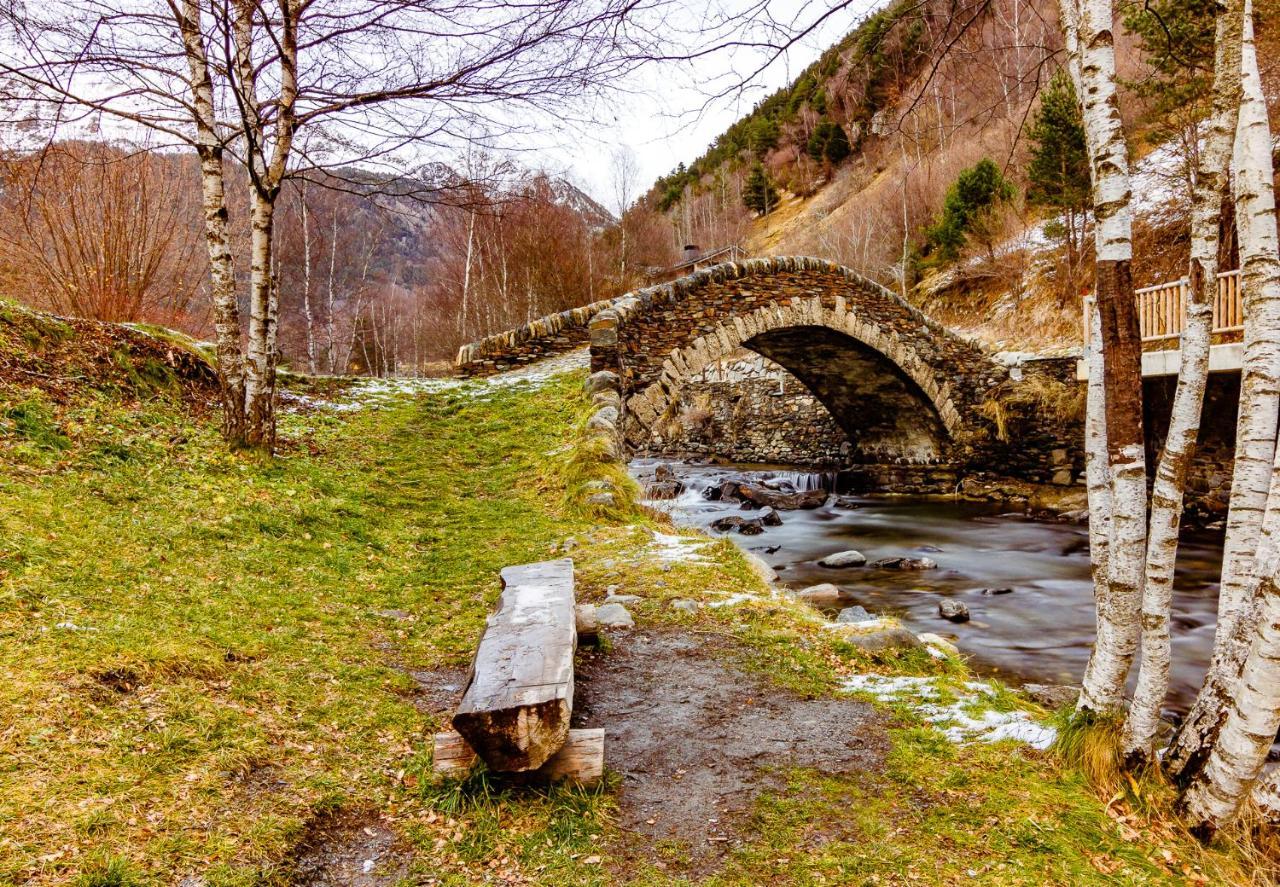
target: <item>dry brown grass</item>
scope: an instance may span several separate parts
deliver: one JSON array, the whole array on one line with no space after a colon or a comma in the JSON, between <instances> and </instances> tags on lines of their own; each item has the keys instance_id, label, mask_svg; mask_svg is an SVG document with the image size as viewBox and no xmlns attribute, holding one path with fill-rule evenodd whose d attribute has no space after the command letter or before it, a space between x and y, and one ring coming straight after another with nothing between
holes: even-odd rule
<instances>
[{"instance_id":1,"label":"dry brown grass","mask_svg":"<svg viewBox=\"0 0 1280 887\"><path fill-rule=\"evenodd\" d=\"M1054 425L1067 427L1082 421L1085 407L1085 392L1083 386L1059 382L1042 376L1032 376L1020 382L1006 382L996 389L996 396L988 397L979 407L979 413L995 425L997 439L1003 442L1009 441L1009 428L1017 423L1022 416L1034 414L1047 419Z\"/></svg>"}]
</instances>

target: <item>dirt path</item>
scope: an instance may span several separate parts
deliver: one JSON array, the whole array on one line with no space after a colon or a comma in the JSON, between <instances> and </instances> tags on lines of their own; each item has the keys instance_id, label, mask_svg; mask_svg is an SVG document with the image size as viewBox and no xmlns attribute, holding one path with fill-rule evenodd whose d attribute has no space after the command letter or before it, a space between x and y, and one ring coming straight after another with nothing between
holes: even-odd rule
<instances>
[{"instance_id":1,"label":"dirt path","mask_svg":"<svg viewBox=\"0 0 1280 887\"><path fill-rule=\"evenodd\" d=\"M606 728L606 766L623 776L619 796L619 825L628 836L623 850L652 859L655 841L677 841L685 846L691 876L714 871L720 859L743 839L746 818L759 793L780 784L778 768L809 767L829 773L879 769L888 748L885 718L870 705L843 699L803 699L765 683L732 665L732 648L701 635L636 630L616 637L609 653L582 651L576 673L575 718L581 726Z\"/></svg>"},{"instance_id":2,"label":"dirt path","mask_svg":"<svg viewBox=\"0 0 1280 887\"><path fill-rule=\"evenodd\" d=\"M735 666L732 641L707 635L646 630L614 634L609 652L588 648L580 649L576 670L574 725L606 729L606 766L623 777L618 793L618 823L624 837L615 851L627 869L633 860L653 860L655 841L681 846L680 861L666 864L695 879L717 869L722 858L745 839L749 813L760 792L782 786L781 769L806 766L827 773L879 770L888 747L885 717L868 704L846 699L804 699L773 686ZM404 874L410 858L388 829L373 816L341 818L316 828L298 860L298 885L313 887L346 884L374 887L393 884ZM419 706L439 714L451 711L458 701L466 674L458 670L410 672L420 687Z\"/></svg>"}]
</instances>

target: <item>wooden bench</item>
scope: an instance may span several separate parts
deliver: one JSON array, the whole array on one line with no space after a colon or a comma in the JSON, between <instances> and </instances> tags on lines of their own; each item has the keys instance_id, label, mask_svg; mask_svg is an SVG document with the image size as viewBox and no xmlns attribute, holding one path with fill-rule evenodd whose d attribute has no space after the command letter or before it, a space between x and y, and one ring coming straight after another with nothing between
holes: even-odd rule
<instances>
[{"instance_id":1,"label":"wooden bench","mask_svg":"<svg viewBox=\"0 0 1280 887\"><path fill-rule=\"evenodd\" d=\"M572 559L559 560L504 568L501 573L503 588L496 610L489 616L474 657L463 696L452 719L453 731L436 735L434 766L436 773L457 775L470 769L478 757L493 771L522 773L534 771L549 778L592 782L603 774L603 730L570 730L574 689L574 657L581 623L584 636L595 631L592 609L576 607Z\"/></svg>"}]
</instances>

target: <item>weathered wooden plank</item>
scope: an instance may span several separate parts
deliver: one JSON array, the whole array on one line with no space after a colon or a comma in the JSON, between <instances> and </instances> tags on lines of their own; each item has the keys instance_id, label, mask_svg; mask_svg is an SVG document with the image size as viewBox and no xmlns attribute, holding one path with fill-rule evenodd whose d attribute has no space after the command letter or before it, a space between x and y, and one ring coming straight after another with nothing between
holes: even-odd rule
<instances>
[{"instance_id":1,"label":"weathered wooden plank","mask_svg":"<svg viewBox=\"0 0 1280 887\"><path fill-rule=\"evenodd\" d=\"M551 781L569 781L588 786L602 778L604 771L604 729L571 729L565 744L532 775ZM480 759L459 734L452 730L435 734L433 770L438 775L450 777L464 777Z\"/></svg>"},{"instance_id":2,"label":"weathered wooden plank","mask_svg":"<svg viewBox=\"0 0 1280 887\"><path fill-rule=\"evenodd\" d=\"M465 692L451 723L491 769L502 771L536 770L563 745L568 735L574 688L573 663L577 637L572 559L507 567L501 573L503 588L496 611L489 616L474 658Z\"/></svg>"},{"instance_id":3,"label":"weathered wooden plank","mask_svg":"<svg viewBox=\"0 0 1280 887\"><path fill-rule=\"evenodd\" d=\"M566 743L536 772L550 781L569 781L588 786L600 780L604 773L604 758L605 730L600 728L588 729L571 729Z\"/></svg>"}]
</instances>

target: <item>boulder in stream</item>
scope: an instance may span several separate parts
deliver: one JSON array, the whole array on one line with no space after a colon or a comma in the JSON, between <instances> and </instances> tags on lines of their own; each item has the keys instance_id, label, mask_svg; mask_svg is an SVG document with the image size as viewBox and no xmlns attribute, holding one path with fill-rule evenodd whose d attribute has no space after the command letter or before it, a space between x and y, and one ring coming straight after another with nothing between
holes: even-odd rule
<instances>
[{"instance_id":1,"label":"boulder in stream","mask_svg":"<svg viewBox=\"0 0 1280 887\"><path fill-rule=\"evenodd\" d=\"M943 618L955 623L961 623L970 621L970 612L967 606L962 602L951 599L945 599L939 603L939 615Z\"/></svg>"},{"instance_id":2,"label":"boulder in stream","mask_svg":"<svg viewBox=\"0 0 1280 887\"><path fill-rule=\"evenodd\" d=\"M807 587L796 592L796 598L818 607L838 605L842 599L842 592L836 585L829 583L823 583Z\"/></svg>"},{"instance_id":3,"label":"boulder in stream","mask_svg":"<svg viewBox=\"0 0 1280 887\"><path fill-rule=\"evenodd\" d=\"M743 535L758 535L764 532L764 526L761 518L746 518L735 515L729 515L717 519L710 524L711 529L720 532L729 532L736 531Z\"/></svg>"},{"instance_id":4,"label":"boulder in stream","mask_svg":"<svg viewBox=\"0 0 1280 887\"><path fill-rule=\"evenodd\" d=\"M652 500L675 500L684 490L684 484L678 480L670 479L659 479L645 486L644 493L645 497Z\"/></svg>"},{"instance_id":5,"label":"boulder in stream","mask_svg":"<svg viewBox=\"0 0 1280 887\"><path fill-rule=\"evenodd\" d=\"M828 495L826 491L820 489L801 492L786 492L770 489L762 485L740 484L737 491L737 497L756 506L762 507L769 506L781 510L815 509L820 507L826 502Z\"/></svg>"},{"instance_id":6,"label":"boulder in stream","mask_svg":"<svg viewBox=\"0 0 1280 887\"><path fill-rule=\"evenodd\" d=\"M847 550L827 555L818 561L818 565L828 568L838 569L866 565L867 559L862 553L855 550Z\"/></svg>"},{"instance_id":7,"label":"boulder in stream","mask_svg":"<svg viewBox=\"0 0 1280 887\"><path fill-rule=\"evenodd\" d=\"M937 563L930 558L924 557L917 558L909 557L892 557L879 559L869 565L875 569L906 571L918 571L931 570L937 568Z\"/></svg>"}]
</instances>

